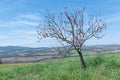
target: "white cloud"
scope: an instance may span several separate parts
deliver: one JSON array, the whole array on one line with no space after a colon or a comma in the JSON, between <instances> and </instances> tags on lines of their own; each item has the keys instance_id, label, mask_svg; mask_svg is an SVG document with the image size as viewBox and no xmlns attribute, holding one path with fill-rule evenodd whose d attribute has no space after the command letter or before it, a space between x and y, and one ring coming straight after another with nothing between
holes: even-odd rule
<instances>
[{"instance_id":1,"label":"white cloud","mask_svg":"<svg viewBox=\"0 0 120 80\"><path fill-rule=\"evenodd\" d=\"M15 46L26 46L33 47L37 47L38 45L37 41L34 39L27 40L21 39L17 41L13 40L14 41L8 41L0 42L0 45L5 46L12 46L10 45Z\"/></svg>"},{"instance_id":2,"label":"white cloud","mask_svg":"<svg viewBox=\"0 0 120 80\"><path fill-rule=\"evenodd\" d=\"M33 14L27 14L23 15L20 15L13 18L12 20L4 22L0 22L0 27L12 27L25 26L38 26L41 19L41 17L37 15Z\"/></svg>"},{"instance_id":3,"label":"white cloud","mask_svg":"<svg viewBox=\"0 0 120 80\"><path fill-rule=\"evenodd\" d=\"M111 16L107 17L107 20L110 22L120 22L120 13L116 13L118 14L109 15Z\"/></svg>"},{"instance_id":4,"label":"white cloud","mask_svg":"<svg viewBox=\"0 0 120 80\"><path fill-rule=\"evenodd\" d=\"M18 26L22 25L25 26L23 25L28 26L38 26L39 24L39 22L37 21L33 21L21 20L17 20L15 23L16 27L18 24Z\"/></svg>"},{"instance_id":5,"label":"white cloud","mask_svg":"<svg viewBox=\"0 0 120 80\"><path fill-rule=\"evenodd\" d=\"M37 35L37 32L34 30L16 30L12 32L14 33L27 35L32 35L30 36L34 35Z\"/></svg>"},{"instance_id":6,"label":"white cloud","mask_svg":"<svg viewBox=\"0 0 120 80\"><path fill-rule=\"evenodd\" d=\"M8 37L9 36L0 35L0 39L7 39Z\"/></svg>"},{"instance_id":7,"label":"white cloud","mask_svg":"<svg viewBox=\"0 0 120 80\"><path fill-rule=\"evenodd\" d=\"M13 27L26 26L38 26L39 24L39 22L31 21L27 21L21 20L17 21L19 20L15 21L5 22L0 22L0 27Z\"/></svg>"},{"instance_id":8,"label":"white cloud","mask_svg":"<svg viewBox=\"0 0 120 80\"><path fill-rule=\"evenodd\" d=\"M42 18L38 15L34 14L27 14L23 15L20 15L15 18L19 20L20 19L27 19L37 21L38 21Z\"/></svg>"},{"instance_id":9,"label":"white cloud","mask_svg":"<svg viewBox=\"0 0 120 80\"><path fill-rule=\"evenodd\" d=\"M5 22L0 22L0 27L5 27L7 29L9 30L9 34L7 33L3 34L5 33L1 33L4 35L0 35L0 41L1 39L0 45L5 46L11 46L9 45L18 46L29 46L34 47L38 46L37 39L37 34L35 29L33 28L31 28L31 26L34 27L38 26L40 18L40 16L36 15L32 15L28 14L30 15L25 14L27 15L22 15L14 17L13 19ZM29 27L30 25L30 28L20 29L22 28L17 29L17 27L22 27L23 25L23 27L27 26ZM13 30L10 30L7 28L11 28ZM16 27L15 29L13 28Z\"/></svg>"}]
</instances>

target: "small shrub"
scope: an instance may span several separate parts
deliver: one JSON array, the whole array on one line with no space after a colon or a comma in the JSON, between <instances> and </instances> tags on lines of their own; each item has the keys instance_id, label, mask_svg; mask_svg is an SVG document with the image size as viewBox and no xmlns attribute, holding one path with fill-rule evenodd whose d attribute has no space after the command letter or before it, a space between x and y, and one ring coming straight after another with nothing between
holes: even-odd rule
<instances>
[{"instance_id":1,"label":"small shrub","mask_svg":"<svg viewBox=\"0 0 120 80\"><path fill-rule=\"evenodd\" d=\"M120 68L120 64L116 61L112 59L108 61L106 61L105 67L108 69L113 69Z\"/></svg>"},{"instance_id":2,"label":"small shrub","mask_svg":"<svg viewBox=\"0 0 120 80\"><path fill-rule=\"evenodd\" d=\"M88 59L87 58L86 64L87 62L87 66L95 67L105 62L104 61L104 60L102 56L95 56L97 57L92 57Z\"/></svg>"}]
</instances>

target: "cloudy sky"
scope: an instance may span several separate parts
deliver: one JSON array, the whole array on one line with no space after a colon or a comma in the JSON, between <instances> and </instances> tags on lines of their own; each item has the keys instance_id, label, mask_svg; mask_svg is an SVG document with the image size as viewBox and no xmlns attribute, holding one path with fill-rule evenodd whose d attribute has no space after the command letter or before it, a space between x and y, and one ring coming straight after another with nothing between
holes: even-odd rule
<instances>
[{"instance_id":1,"label":"cloudy sky","mask_svg":"<svg viewBox=\"0 0 120 80\"><path fill-rule=\"evenodd\" d=\"M57 12L65 7L85 7L86 9L86 13L92 15L98 16L102 16L103 18L109 22L111 22L111 24L106 31L105 33L104 31L105 36L102 39L98 40L93 38L85 43L87 45L107 44L120 44L120 0L0 0L0 46L19 46L38 47L44 47L49 46L49 47L57 45L55 40L49 39L45 39L40 42L39 41L37 37L36 30L36 28L41 20L43 20L43 16L45 16L46 10L47 9L51 12Z\"/></svg>"}]
</instances>

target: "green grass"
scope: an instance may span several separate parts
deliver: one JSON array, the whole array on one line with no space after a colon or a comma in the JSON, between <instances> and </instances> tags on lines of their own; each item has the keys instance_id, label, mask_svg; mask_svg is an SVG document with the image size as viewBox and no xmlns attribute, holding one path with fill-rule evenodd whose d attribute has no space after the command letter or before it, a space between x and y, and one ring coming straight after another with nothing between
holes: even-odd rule
<instances>
[{"instance_id":1,"label":"green grass","mask_svg":"<svg viewBox=\"0 0 120 80\"><path fill-rule=\"evenodd\" d=\"M120 80L120 54L116 54L112 55L113 54L109 55L103 55L99 56L91 57L88 56L84 57L87 67L86 71L83 71L80 64L79 59L78 57L70 58L66 58L54 60L45 61L41 62L31 63L13 64L1 64L0 67L0 80Z\"/></svg>"}]
</instances>

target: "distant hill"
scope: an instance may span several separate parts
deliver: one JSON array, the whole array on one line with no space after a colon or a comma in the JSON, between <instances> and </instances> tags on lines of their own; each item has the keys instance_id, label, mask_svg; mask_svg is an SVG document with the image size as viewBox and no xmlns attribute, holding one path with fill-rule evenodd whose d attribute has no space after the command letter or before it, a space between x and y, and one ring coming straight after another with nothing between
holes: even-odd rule
<instances>
[{"instance_id":1,"label":"distant hill","mask_svg":"<svg viewBox=\"0 0 120 80\"><path fill-rule=\"evenodd\" d=\"M34 51L41 51L39 52L43 51L42 52L46 51L44 52L49 51L51 51L51 48L46 47L36 48L25 47L15 46L8 46L4 47L0 47L0 53L7 53L8 51L8 53L12 52L21 51L31 51L29 52Z\"/></svg>"},{"instance_id":2,"label":"distant hill","mask_svg":"<svg viewBox=\"0 0 120 80\"><path fill-rule=\"evenodd\" d=\"M10 56L14 56L27 55L35 55L46 54L50 52L54 52L52 50L52 48L45 47L37 48L24 47L18 46L6 46L4 47L0 47L0 57L4 57L8 56L6 57Z\"/></svg>"},{"instance_id":3,"label":"distant hill","mask_svg":"<svg viewBox=\"0 0 120 80\"><path fill-rule=\"evenodd\" d=\"M120 50L120 45L119 45L113 44L115 45L91 45L87 46L89 45L85 46L87 45L83 46L83 49L88 48L107 48L105 49L110 48L119 48Z\"/></svg>"},{"instance_id":4,"label":"distant hill","mask_svg":"<svg viewBox=\"0 0 120 80\"><path fill-rule=\"evenodd\" d=\"M5 47L0 47L0 53L2 53L6 52L4 53L9 52L14 52L20 50L30 50L31 48L26 47L14 46L7 46Z\"/></svg>"},{"instance_id":5,"label":"distant hill","mask_svg":"<svg viewBox=\"0 0 120 80\"><path fill-rule=\"evenodd\" d=\"M43 54L41 55L50 54L56 53L52 50L55 48L43 47L34 48L28 47L14 46L6 46L4 47L0 47L0 57L4 57L15 56L21 56L26 55L24 56L28 55L26 56L38 55L40 55ZM98 52L102 53L100 52L104 53L112 51L116 49L120 50L120 45L96 45L88 46L84 45L83 48L83 50L97 52ZM59 47L59 49L63 49L63 47Z\"/></svg>"}]
</instances>

